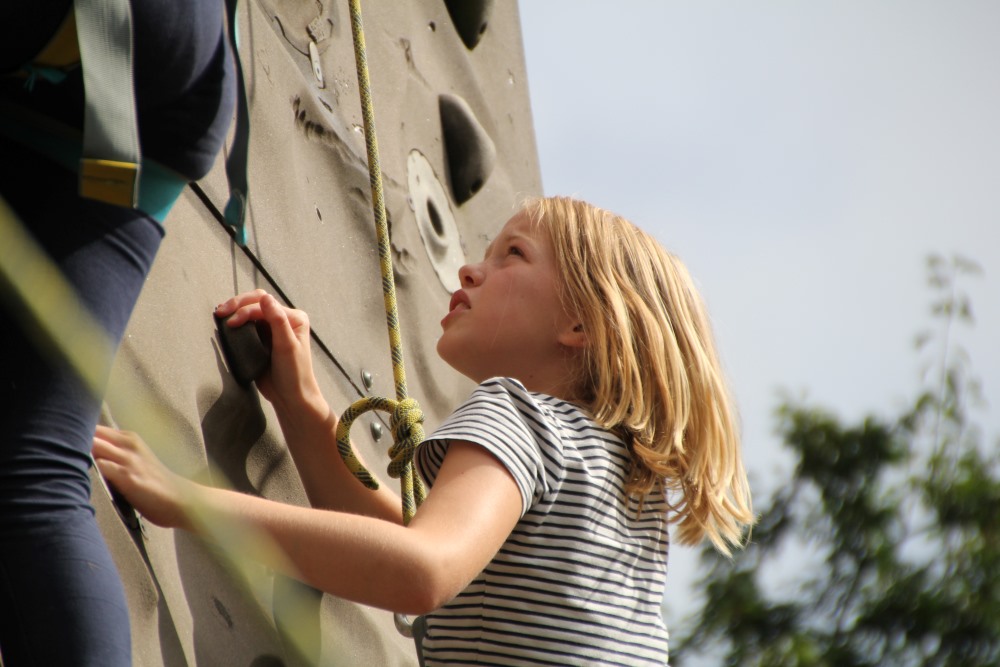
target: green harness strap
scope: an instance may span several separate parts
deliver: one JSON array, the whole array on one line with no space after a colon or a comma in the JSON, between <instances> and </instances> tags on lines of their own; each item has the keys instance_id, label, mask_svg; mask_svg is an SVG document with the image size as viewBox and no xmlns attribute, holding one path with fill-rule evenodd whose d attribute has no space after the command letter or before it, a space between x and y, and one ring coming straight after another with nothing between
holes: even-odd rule
<instances>
[{"instance_id":1,"label":"green harness strap","mask_svg":"<svg viewBox=\"0 0 1000 667\"><path fill-rule=\"evenodd\" d=\"M237 11L238 0L226 0L228 22L228 32L236 74L237 93L232 145L225 163L225 168L230 194L224 213L224 223L233 229L234 238L240 246L245 247L247 243L247 232L245 224L249 189L248 174L250 119L243 68L239 50Z\"/></svg>"},{"instance_id":2,"label":"green harness strap","mask_svg":"<svg viewBox=\"0 0 1000 667\"><path fill-rule=\"evenodd\" d=\"M82 154L79 161L80 191L81 196L131 208L138 206L141 162L133 78L133 38L131 10L128 0L75 0L74 7L85 91L85 106Z\"/></svg>"}]
</instances>

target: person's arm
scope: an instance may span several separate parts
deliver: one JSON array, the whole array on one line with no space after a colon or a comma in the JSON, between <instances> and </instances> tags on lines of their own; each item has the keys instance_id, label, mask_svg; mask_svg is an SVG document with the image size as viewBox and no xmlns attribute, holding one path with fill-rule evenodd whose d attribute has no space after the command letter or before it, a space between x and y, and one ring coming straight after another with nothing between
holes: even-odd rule
<instances>
[{"instance_id":1,"label":"person's arm","mask_svg":"<svg viewBox=\"0 0 1000 667\"><path fill-rule=\"evenodd\" d=\"M295 463L311 505L315 508L341 511L371 516L402 525L401 499L384 483L380 481L379 489L373 490L366 487L350 472L338 451L336 440L337 416L324 402L325 415L310 408L304 408L293 415L278 411L278 420L287 446ZM377 476L356 450L356 455L373 475Z\"/></svg>"},{"instance_id":2,"label":"person's arm","mask_svg":"<svg viewBox=\"0 0 1000 667\"><path fill-rule=\"evenodd\" d=\"M320 390L312 368L309 320L305 312L284 307L273 297L260 290L234 296L216 308L216 316L229 317L227 325L235 327L257 320L265 321L270 328L272 353L270 369L255 381L262 395L273 404L287 446L295 463L311 505L317 508L331 509L377 517L402 524L401 500L383 483L376 492L366 488L350 473L339 454L336 445L337 416L330 408Z\"/></svg>"},{"instance_id":3,"label":"person's arm","mask_svg":"<svg viewBox=\"0 0 1000 667\"><path fill-rule=\"evenodd\" d=\"M159 525L199 531L201 524L195 520L195 506L221 522L248 522L268 534L286 556L295 576L321 590L346 599L402 613L421 614L436 609L460 592L490 561L507 538L521 515L521 496L513 477L499 461L481 447L463 442L452 443L429 495L408 527L367 516L286 505L258 497L197 485L168 471L136 435L99 426L94 441L94 456L101 473L130 500L141 514Z\"/></svg>"}]
</instances>

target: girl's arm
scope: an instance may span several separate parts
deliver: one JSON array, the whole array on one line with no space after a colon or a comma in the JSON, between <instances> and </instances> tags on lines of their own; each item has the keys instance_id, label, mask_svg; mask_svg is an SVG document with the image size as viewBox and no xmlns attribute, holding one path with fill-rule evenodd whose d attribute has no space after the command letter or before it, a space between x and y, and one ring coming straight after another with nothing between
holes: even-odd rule
<instances>
[{"instance_id":1,"label":"girl's arm","mask_svg":"<svg viewBox=\"0 0 1000 667\"><path fill-rule=\"evenodd\" d=\"M273 405L288 448L291 453L312 507L351 512L403 523L399 498L382 483L378 491L369 490L356 480L343 463L336 446L337 416L330 408L320 390L312 368L309 319L305 312L284 307L272 296L260 289L233 297L216 308L216 316L229 318L227 325L233 327L259 320L266 322L270 328L272 352L270 369L255 381L261 394Z\"/></svg>"},{"instance_id":2,"label":"girl's arm","mask_svg":"<svg viewBox=\"0 0 1000 667\"><path fill-rule=\"evenodd\" d=\"M194 519L197 509L222 522L247 522L269 534L286 557L294 575L315 587L339 597L401 613L420 614L434 610L455 596L485 567L503 544L521 515L521 498L514 479L498 460L478 446L462 442L452 442L431 492L408 527L368 516L286 505L254 496L197 485L168 471L136 435L98 426L93 452L101 473L128 498L143 516L160 525L199 531L201 524Z\"/></svg>"},{"instance_id":3,"label":"girl's arm","mask_svg":"<svg viewBox=\"0 0 1000 667\"><path fill-rule=\"evenodd\" d=\"M295 463L312 507L360 514L402 524L401 499L383 482L376 491L369 489L356 479L344 463L337 449L336 436L338 417L324 402L321 409L325 409L325 414L304 409L294 416L278 412L279 423L286 443ZM360 456L355 450L355 455L361 460Z\"/></svg>"}]
</instances>

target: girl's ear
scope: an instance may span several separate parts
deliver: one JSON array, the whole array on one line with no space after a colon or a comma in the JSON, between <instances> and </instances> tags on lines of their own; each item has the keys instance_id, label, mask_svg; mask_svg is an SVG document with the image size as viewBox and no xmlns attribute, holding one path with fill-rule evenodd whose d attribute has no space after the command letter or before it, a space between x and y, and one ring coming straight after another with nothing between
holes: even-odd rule
<instances>
[{"instance_id":1,"label":"girl's ear","mask_svg":"<svg viewBox=\"0 0 1000 667\"><path fill-rule=\"evenodd\" d=\"M586 348L589 342L583 327L582 323L577 323L560 334L558 339L559 343L567 347L574 348Z\"/></svg>"}]
</instances>

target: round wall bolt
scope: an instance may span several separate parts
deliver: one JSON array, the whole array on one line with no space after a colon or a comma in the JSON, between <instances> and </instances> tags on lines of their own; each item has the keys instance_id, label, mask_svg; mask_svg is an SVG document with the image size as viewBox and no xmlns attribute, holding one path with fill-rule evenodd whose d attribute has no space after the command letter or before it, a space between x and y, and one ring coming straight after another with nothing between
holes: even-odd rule
<instances>
[{"instance_id":1,"label":"round wall bolt","mask_svg":"<svg viewBox=\"0 0 1000 667\"><path fill-rule=\"evenodd\" d=\"M382 436L382 425L378 422L372 422L370 427L372 436L375 441L379 441Z\"/></svg>"},{"instance_id":2,"label":"round wall bolt","mask_svg":"<svg viewBox=\"0 0 1000 667\"><path fill-rule=\"evenodd\" d=\"M372 373L364 369L361 373L361 378L365 389L370 391L372 387L373 383L373 378Z\"/></svg>"},{"instance_id":3,"label":"round wall bolt","mask_svg":"<svg viewBox=\"0 0 1000 667\"><path fill-rule=\"evenodd\" d=\"M308 50L313 71L313 73L317 83L317 87L321 89L325 88L325 80L320 59L318 47L316 42L311 40L308 45Z\"/></svg>"}]
</instances>

